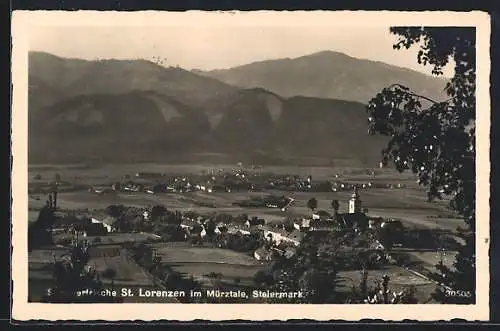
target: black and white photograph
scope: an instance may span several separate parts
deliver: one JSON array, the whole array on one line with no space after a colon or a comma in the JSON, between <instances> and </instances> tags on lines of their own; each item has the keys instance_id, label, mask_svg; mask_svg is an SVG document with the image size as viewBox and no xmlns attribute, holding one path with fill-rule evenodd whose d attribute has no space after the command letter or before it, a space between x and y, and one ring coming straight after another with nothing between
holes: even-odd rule
<instances>
[{"instance_id":1,"label":"black and white photograph","mask_svg":"<svg viewBox=\"0 0 500 331\"><path fill-rule=\"evenodd\" d=\"M310 318L315 319L486 319L489 315L489 86L489 15L479 12L201 12L33 12L13 13L13 140L13 246L14 312L30 318L57 319L183 319L238 319Z\"/></svg>"}]
</instances>

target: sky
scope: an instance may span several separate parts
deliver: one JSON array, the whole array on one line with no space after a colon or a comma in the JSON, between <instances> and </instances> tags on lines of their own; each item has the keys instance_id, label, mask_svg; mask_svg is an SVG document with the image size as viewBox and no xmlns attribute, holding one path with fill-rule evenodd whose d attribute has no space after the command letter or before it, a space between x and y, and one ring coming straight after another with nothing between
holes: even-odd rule
<instances>
[{"instance_id":1,"label":"sky","mask_svg":"<svg viewBox=\"0 0 500 331\"><path fill-rule=\"evenodd\" d=\"M392 46L398 38L389 33L389 27L368 27L282 26L151 26L129 27L111 26L87 26L43 27L39 26L29 32L29 48L33 51L42 51L63 57L87 59L147 59L169 66L179 66L188 70L195 69L208 70L228 68L263 60L283 58L292 58L327 50L341 52L356 58L374 60L431 74L431 68L419 65L416 60L417 49L403 50L394 50ZM454 67L450 64L445 70L445 76L452 76Z\"/></svg>"}]
</instances>

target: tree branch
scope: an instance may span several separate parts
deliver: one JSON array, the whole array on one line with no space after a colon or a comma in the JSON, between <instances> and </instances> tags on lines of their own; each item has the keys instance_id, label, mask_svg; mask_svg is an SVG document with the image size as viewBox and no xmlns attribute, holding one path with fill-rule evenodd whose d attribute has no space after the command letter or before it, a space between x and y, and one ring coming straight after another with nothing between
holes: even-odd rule
<instances>
[{"instance_id":1,"label":"tree branch","mask_svg":"<svg viewBox=\"0 0 500 331\"><path fill-rule=\"evenodd\" d=\"M388 86L387 89L390 89L394 87L398 87L403 89L408 94L412 96L426 100L434 104L446 103L450 101L451 99L439 102L431 99L427 97L405 90L407 87L397 83L396 83Z\"/></svg>"}]
</instances>

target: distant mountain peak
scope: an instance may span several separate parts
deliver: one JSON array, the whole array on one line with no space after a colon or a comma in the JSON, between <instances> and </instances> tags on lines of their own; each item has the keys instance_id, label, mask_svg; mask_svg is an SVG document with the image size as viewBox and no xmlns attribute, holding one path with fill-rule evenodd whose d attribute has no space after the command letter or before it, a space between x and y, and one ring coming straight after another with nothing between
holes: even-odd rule
<instances>
[{"instance_id":1,"label":"distant mountain peak","mask_svg":"<svg viewBox=\"0 0 500 331\"><path fill-rule=\"evenodd\" d=\"M197 73L214 78L231 85L246 88L260 87L278 94L284 97L292 97L298 95L321 98L346 100L366 103L384 88L392 84L397 83L407 86L418 93L439 100L445 97L443 90L446 84L445 78L431 76L409 69L371 60L356 58L346 54L332 50L324 50L291 59L279 59L256 62L228 69L223 69Z\"/></svg>"},{"instance_id":2,"label":"distant mountain peak","mask_svg":"<svg viewBox=\"0 0 500 331\"><path fill-rule=\"evenodd\" d=\"M338 57L342 57L354 59L353 57L347 54L341 52L330 50L323 50L321 51L320 51L301 56L295 58L295 59L306 58L310 58L327 57L331 57L335 56Z\"/></svg>"},{"instance_id":3,"label":"distant mountain peak","mask_svg":"<svg viewBox=\"0 0 500 331\"><path fill-rule=\"evenodd\" d=\"M299 58L259 62L236 68L209 73L172 66L168 67L143 59L119 60L115 59L91 60L68 59L41 52L31 52L29 56L29 159L38 162L79 162L90 159L98 159L115 162L177 162L186 155L205 163L207 154L225 155L239 161L263 163L294 159L310 160L316 158L337 162L353 162L357 164L377 164L384 141L368 135L365 102L390 83L403 81L424 95L430 96L436 86L436 80L426 76L369 61L356 59L335 51L323 51ZM248 151L262 151L259 155ZM348 141L358 141L354 145Z\"/></svg>"}]
</instances>

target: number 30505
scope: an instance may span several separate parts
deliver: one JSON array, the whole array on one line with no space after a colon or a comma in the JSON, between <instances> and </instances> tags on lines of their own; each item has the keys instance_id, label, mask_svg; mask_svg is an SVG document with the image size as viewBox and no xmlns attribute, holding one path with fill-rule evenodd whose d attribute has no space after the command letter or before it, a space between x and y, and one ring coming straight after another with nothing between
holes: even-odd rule
<instances>
[{"instance_id":1,"label":"number 30505","mask_svg":"<svg viewBox=\"0 0 500 331\"><path fill-rule=\"evenodd\" d=\"M447 297L466 297L468 298L472 296L472 295L471 291L457 290L447 290L446 289L445 294Z\"/></svg>"}]
</instances>

